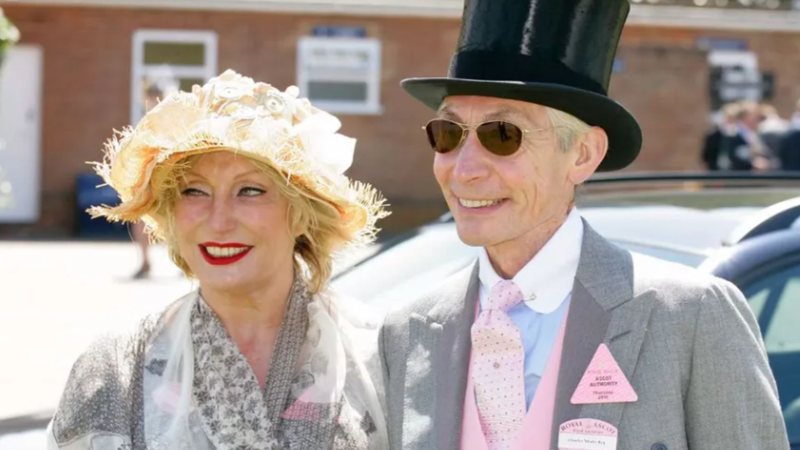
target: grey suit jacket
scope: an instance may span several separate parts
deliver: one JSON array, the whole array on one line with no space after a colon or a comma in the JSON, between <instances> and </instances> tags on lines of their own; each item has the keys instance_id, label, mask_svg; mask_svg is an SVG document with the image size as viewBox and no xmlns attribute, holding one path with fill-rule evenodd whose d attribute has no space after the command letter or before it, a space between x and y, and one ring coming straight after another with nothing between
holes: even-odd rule
<instances>
[{"instance_id":1,"label":"grey suit jacket","mask_svg":"<svg viewBox=\"0 0 800 450\"><path fill-rule=\"evenodd\" d=\"M622 450L720 449L787 450L788 444L773 377L770 371L758 326L741 293L729 283L685 267L642 256L634 256L608 242L584 223L584 238L566 326L551 437L551 449L556 450L559 424L575 418L594 418L613 424L619 431L618 448ZM463 405L470 348L470 332L478 290L477 264L450 278L438 291L387 317L381 333L380 346L386 386L390 440L392 449L457 449L460 444ZM571 405L570 399L600 343L605 343L639 396L637 402L582 405Z\"/></svg>"}]
</instances>

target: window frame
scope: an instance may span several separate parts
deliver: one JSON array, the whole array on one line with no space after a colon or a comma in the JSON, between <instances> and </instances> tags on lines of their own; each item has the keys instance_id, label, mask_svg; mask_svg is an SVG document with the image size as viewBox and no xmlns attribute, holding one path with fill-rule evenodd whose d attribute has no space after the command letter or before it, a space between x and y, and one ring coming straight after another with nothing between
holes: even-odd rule
<instances>
[{"instance_id":1,"label":"window frame","mask_svg":"<svg viewBox=\"0 0 800 450\"><path fill-rule=\"evenodd\" d=\"M195 78L207 80L217 75L217 33L209 30L144 29L139 29L134 32L132 40L131 86L130 117L132 125L137 123L143 114L141 105L142 97L142 78L149 73L160 69L163 65L147 65L144 61L144 54L145 44L150 42L169 43L199 43L204 45L204 66L168 65L178 78Z\"/></svg>"},{"instance_id":2,"label":"window frame","mask_svg":"<svg viewBox=\"0 0 800 450\"><path fill-rule=\"evenodd\" d=\"M317 36L304 36L298 40L296 69L297 85L302 95L307 96L314 105L331 113L359 115L382 115L382 107L380 103L382 45L380 40L372 38L327 37ZM329 81L363 81L367 84L366 101L352 101L315 99L309 96L309 82L327 79L323 78L316 78L308 72L305 68L310 52L319 48L330 50L343 49L357 51L366 51L370 56L366 74L364 78L329 79Z\"/></svg>"}]
</instances>

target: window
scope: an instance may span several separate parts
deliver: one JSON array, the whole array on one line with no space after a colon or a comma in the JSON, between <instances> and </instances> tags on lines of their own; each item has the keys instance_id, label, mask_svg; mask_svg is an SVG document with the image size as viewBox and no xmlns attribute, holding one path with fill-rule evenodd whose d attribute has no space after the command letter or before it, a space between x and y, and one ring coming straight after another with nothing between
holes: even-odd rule
<instances>
[{"instance_id":1,"label":"window","mask_svg":"<svg viewBox=\"0 0 800 450\"><path fill-rule=\"evenodd\" d=\"M749 303L761 326L767 352L771 354L782 353L800 352L800 329L797 325L797 319L800 315L800 265L793 265L782 270L764 276L743 290L748 299Z\"/></svg>"},{"instance_id":2,"label":"window","mask_svg":"<svg viewBox=\"0 0 800 450\"><path fill-rule=\"evenodd\" d=\"M380 63L381 49L379 40L366 38L314 37L302 37L298 44L297 83L302 95L307 96L316 106L333 113L370 114L379 114L381 110L379 101L380 83Z\"/></svg>"},{"instance_id":3,"label":"window","mask_svg":"<svg viewBox=\"0 0 800 450\"><path fill-rule=\"evenodd\" d=\"M783 268L759 276L756 281L742 289L760 325L771 368L778 386L778 394L786 421L787 431L791 442L800 441L800 384L797 377L800 364L800 328L797 324L797 319L800 315L800 265L797 260L791 260Z\"/></svg>"},{"instance_id":4,"label":"window","mask_svg":"<svg viewBox=\"0 0 800 450\"><path fill-rule=\"evenodd\" d=\"M203 84L209 79L217 74L217 42L215 33L207 31L147 30L137 30L133 37L133 48L131 104L131 123L136 123L148 109L155 105L158 100L178 90L190 91L193 84Z\"/></svg>"}]
</instances>

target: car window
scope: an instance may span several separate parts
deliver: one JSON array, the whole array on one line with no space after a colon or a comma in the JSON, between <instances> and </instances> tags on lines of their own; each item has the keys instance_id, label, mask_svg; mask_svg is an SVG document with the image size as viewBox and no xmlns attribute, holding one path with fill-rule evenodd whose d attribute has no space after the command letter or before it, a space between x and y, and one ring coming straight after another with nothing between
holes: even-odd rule
<instances>
[{"instance_id":1,"label":"car window","mask_svg":"<svg viewBox=\"0 0 800 450\"><path fill-rule=\"evenodd\" d=\"M476 258L479 249L462 244L452 223L442 223L424 227L415 235L367 259L341 274L332 281L333 289L366 302L380 310L387 311L399 307L420 297L437 286L451 275L466 266Z\"/></svg>"},{"instance_id":2,"label":"car window","mask_svg":"<svg viewBox=\"0 0 800 450\"><path fill-rule=\"evenodd\" d=\"M763 277L744 289L748 301L762 328L766 348L769 353L786 352L800 352L800 327L797 327L797 319L800 315L800 266L792 266Z\"/></svg>"},{"instance_id":3,"label":"car window","mask_svg":"<svg viewBox=\"0 0 800 450\"><path fill-rule=\"evenodd\" d=\"M797 325L797 319L800 315L800 264L794 263L759 277L753 283L743 286L743 291L760 325L768 355L770 365L778 385L779 397L786 422L788 434L791 442L800 442L800 385L797 370L800 365L800 329Z\"/></svg>"}]
</instances>

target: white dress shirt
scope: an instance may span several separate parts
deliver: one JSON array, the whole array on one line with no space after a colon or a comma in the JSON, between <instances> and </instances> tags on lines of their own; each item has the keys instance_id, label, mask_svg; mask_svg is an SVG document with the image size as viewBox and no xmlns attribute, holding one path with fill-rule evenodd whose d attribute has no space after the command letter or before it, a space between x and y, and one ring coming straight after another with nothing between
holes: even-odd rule
<instances>
[{"instance_id":1,"label":"white dress shirt","mask_svg":"<svg viewBox=\"0 0 800 450\"><path fill-rule=\"evenodd\" d=\"M524 302L510 309L507 314L520 331L525 352L524 365L525 394L527 408L531 404L562 323L567 313L580 255L583 233L583 223L577 210L573 207L565 221L552 237L542 248L512 279L520 288L525 298ZM480 301L481 309L485 308L491 288L502 279L493 268L485 249L480 249L479 256Z\"/></svg>"}]
</instances>

